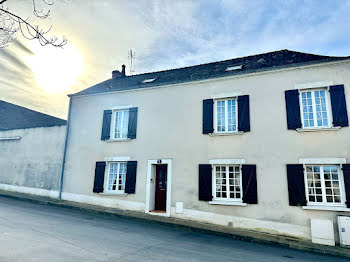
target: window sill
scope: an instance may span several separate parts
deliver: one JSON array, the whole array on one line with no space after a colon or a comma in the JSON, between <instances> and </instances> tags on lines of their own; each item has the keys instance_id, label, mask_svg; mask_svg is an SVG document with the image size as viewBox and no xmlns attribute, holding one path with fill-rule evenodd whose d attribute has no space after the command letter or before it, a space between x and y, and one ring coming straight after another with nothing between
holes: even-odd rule
<instances>
[{"instance_id":1,"label":"window sill","mask_svg":"<svg viewBox=\"0 0 350 262\"><path fill-rule=\"evenodd\" d=\"M347 208L343 206L322 206L314 205L311 205L307 206L303 206L302 208L305 210L310 210L327 211L337 211L346 212L350 212L350 208Z\"/></svg>"},{"instance_id":2,"label":"window sill","mask_svg":"<svg viewBox=\"0 0 350 262\"><path fill-rule=\"evenodd\" d=\"M214 201L209 201L209 204L216 205L224 205L239 206L247 206L247 204L242 202L234 201L228 201L216 200L212 200Z\"/></svg>"},{"instance_id":3,"label":"window sill","mask_svg":"<svg viewBox=\"0 0 350 262\"><path fill-rule=\"evenodd\" d=\"M325 131L336 131L340 130L341 127L321 127L319 128L299 128L295 130L298 132L308 132Z\"/></svg>"},{"instance_id":4,"label":"window sill","mask_svg":"<svg viewBox=\"0 0 350 262\"><path fill-rule=\"evenodd\" d=\"M100 193L100 195L107 196L126 196L129 194L125 193L113 192L102 192L104 193Z\"/></svg>"},{"instance_id":5,"label":"window sill","mask_svg":"<svg viewBox=\"0 0 350 262\"><path fill-rule=\"evenodd\" d=\"M212 137L217 136L226 136L237 135L241 135L245 132L241 131L236 131L238 132L224 133L210 133L209 136L214 136Z\"/></svg>"},{"instance_id":6,"label":"window sill","mask_svg":"<svg viewBox=\"0 0 350 262\"><path fill-rule=\"evenodd\" d=\"M122 139L114 139L104 140L107 142L127 142L131 140L130 138L124 138Z\"/></svg>"}]
</instances>

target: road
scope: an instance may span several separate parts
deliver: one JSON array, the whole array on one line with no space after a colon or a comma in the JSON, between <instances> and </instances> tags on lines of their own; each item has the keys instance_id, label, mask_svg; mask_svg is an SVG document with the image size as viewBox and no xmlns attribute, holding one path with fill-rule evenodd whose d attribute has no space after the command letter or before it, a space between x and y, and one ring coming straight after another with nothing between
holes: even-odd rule
<instances>
[{"instance_id":1,"label":"road","mask_svg":"<svg viewBox=\"0 0 350 262\"><path fill-rule=\"evenodd\" d=\"M190 230L168 225L161 225L144 221L97 214L60 207L49 206L15 199L0 197L0 262L25 261L48 261L53 262L58 261L73 262L84 261L203 261L242 261L247 262L256 261L263 262L286 261L290 262L301 261L315 261L319 262L326 261L339 262L349 260L340 258L309 253L275 246L237 240L224 236L199 232L194 232Z\"/></svg>"}]
</instances>

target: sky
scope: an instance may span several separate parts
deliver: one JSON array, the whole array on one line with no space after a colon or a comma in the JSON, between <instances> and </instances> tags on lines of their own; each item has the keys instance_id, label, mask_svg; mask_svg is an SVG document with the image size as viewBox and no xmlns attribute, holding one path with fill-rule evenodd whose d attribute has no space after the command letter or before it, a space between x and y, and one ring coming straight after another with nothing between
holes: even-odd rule
<instances>
[{"instance_id":1,"label":"sky","mask_svg":"<svg viewBox=\"0 0 350 262\"><path fill-rule=\"evenodd\" d=\"M7 0L7 8L34 23L47 28L52 25L51 35L59 37L65 36L69 43L61 49L48 46L41 47L36 41L30 41L17 34L16 40L4 48L0 48L0 99L59 117L66 119L69 99L67 95L87 88L111 77L111 72L116 69L121 70L121 65L125 63L127 74L135 74L193 65L283 49L335 56L350 56L350 0L192 0L134 0L130 1L120 0L56 0L52 6L39 5L42 0L36 0L39 8L50 9L50 19L40 20L33 16L30 0ZM130 68L129 50L133 50L135 56L131 73Z\"/></svg>"}]
</instances>

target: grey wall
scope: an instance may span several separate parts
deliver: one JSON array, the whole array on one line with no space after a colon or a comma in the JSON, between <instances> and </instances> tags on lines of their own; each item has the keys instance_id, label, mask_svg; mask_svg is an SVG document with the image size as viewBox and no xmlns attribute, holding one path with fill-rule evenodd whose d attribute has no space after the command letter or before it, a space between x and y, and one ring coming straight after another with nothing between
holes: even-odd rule
<instances>
[{"instance_id":1,"label":"grey wall","mask_svg":"<svg viewBox=\"0 0 350 262\"><path fill-rule=\"evenodd\" d=\"M0 141L0 184L5 184L22 187L27 187L40 189L53 190L57 191L59 186L59 180L61 169L65 137L66 126L54 126L56 127L35 128L4 131L0 131L0 138L20 136L21 140Z\"/></svg>"},{"instance_id":2,"label":"grey wall","mask_svg":"<svg viewBox=\"0 0 350 262\"><path fill-rule=\"evenodd\" d=\"M287 163L297 163L300 157L344 157L350 162L350 127L343 128L338 131L327 131L299 133L287 129L284 90L295 89L296 84L321 81L331 81L335 84L345 84L348 110L350 114L350 63L338 64L317 66L277 71L247 76L224 78L163 87L151 89L78 97L72 98L71 123L69 136L65 177L63 190L67 193L92 197L102 205L104 200L111 203L125 200L138 203L145 203L146 189L147 159L173 158L172 193L172 208L178 200L183 202L185 209L205 212L234 217L252 219L272 223L279 222L306 229L305 234L309 234L310 218L336 219L337 212L304 210L300 207L289 206L288 197L286 167ZM247 164L257 164L258 194L259 204L244 207L212 205L198 200L198 164L205 164L212 158L245 158ZM243 95L250 94L251 131L242 135L220 136L213 137L202 134L202 100L218 94L238 92ZM105 196L92 193L95 162L110 156L130 156L131 160L138 160L136 193L125 196ZM130 105L139 107L137 139L127 142L108 142L100 140L103 114L103 110L122 105ZM131 203L127 208L132 209Z\"/></svg>"}]
</instances>

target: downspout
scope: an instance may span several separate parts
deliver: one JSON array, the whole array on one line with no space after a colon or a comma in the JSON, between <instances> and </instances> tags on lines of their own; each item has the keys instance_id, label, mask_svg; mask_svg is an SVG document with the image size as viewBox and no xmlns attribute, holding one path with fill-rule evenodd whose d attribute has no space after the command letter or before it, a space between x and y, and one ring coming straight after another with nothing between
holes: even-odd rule
<instances>
[{"instance_id":1,"label":"downspout","mask_svg":"<svg viewBox=\"0 0 350 262\"><path fill-rule=\"evenodd\" d=\"M65 140L63 156L62 163L60 180L59 189L59 200L63 199L62 198L63 181L64 175L64 170L66 157L67 145L69 130L70 121L71 111L71 107L72 99L70 96L68 114L67 125L66 129Z\"/></svg>"}]
</instances>

